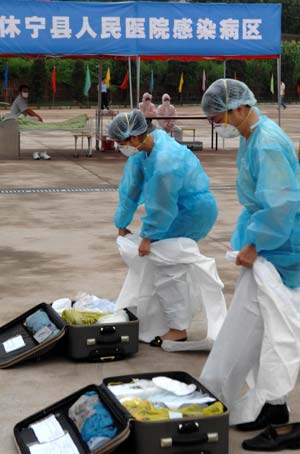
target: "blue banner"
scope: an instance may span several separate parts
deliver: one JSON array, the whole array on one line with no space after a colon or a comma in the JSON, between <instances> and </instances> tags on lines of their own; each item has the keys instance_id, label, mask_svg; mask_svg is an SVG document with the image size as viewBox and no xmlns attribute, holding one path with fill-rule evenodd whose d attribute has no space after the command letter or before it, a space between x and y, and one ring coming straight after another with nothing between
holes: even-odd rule
<instances>
[{"instance_id":1,"label":"blue banner","mask_svg":"<svg viewBox=\"0 0 300 454\"><path fill-rule=\"evenodd\" d=\"M71 56L82 55L131 56L188 56L197 57L272 56L281 55L281 4L225 3L213 4L193 3L129 2L108 3L24 1L0 0L0 53L6 55L67 55Z\"/></svg>"}]
</instances>

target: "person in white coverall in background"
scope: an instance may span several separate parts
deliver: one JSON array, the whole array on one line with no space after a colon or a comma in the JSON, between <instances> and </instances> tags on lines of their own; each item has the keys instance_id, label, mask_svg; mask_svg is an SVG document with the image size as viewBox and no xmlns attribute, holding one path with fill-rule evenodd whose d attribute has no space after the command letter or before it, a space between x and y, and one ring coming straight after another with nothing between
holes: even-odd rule
<instances>
[{"instance_id":1,"label":"person in white coverall in background","mask_svg":"<svg viewBox=\"0 0 300 454\"><path fill-rule=\"evenodd\" d=\"M165 130L169 134L171 134L178 142L182 141L182 129L176 125L176 119L160 119L159 122L160 127ZM162 97L162 104L158 106L157 113L157 117L176 117L176 110L174 105L170 104L171 97L166 93Z\"/></svg>"},{"instance_id":2,"label":"person in white coverall in background","mask_svg":"<svg viewBox=\"0 0 300 454\"><path fill-rule=\"evenodd\" d=\"M148 127L148 132L152 132L157 126L155 120L154 122L152 118L157 116L157 110L155 106L152 102L152 94L145 92L142 97L142 102L139 103L139 108L145 116Z\"/></svg>"}]
</instances>

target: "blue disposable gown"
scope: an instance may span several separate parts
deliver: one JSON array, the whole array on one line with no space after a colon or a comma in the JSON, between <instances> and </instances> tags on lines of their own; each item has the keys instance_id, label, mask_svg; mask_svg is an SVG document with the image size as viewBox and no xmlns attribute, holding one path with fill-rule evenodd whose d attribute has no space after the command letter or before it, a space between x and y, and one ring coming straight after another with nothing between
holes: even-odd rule
<instances>
[{"instance_id":1,"label":"blue disposable gown","mask_svg":"<svg viewBox=\"0 0 300 454\"><path fill-rule=\"evenodd\" d=\"M119 201L114 220L117 228L123 228L129 225L139 204L144 203L146 215L142 218L143 222L141 236L153 240L158 240L179 237L187 237L197 241L206 236L211 229L217 217L217 208L215 200L209 189L209 179L196 156L186 147L178 143L163 131L157 129L151 133L154 137L154 146L149 156L144 150L129 158L126 164L119 188Z\"/></svg>"},{"instance_id":2,"label":"blue disposable gown","mask_svg":"<svg viewBox=\"0 0 300 454\"><path fill-rule=\"evenodd\" d=\"M241 139L237 162L238 171L237 182L237 190L240 203L244 206L231 240L232 248L238 251L247 244L255 244L258 254L269 260L279 272L285 285L291 288L300 287L300 169L294 146L290 139L277 124L265 116L260 116L255 128L247 141L243 138Z\"/></svg>"}]
</instances>

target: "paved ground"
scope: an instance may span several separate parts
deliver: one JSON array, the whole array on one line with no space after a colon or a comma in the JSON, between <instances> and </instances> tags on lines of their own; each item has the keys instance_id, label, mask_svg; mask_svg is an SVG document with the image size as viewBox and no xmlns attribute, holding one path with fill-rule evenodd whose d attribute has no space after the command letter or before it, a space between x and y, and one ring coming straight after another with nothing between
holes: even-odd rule
<instances>
[{"instance_id":1,"label":"paved ground","mask_svg":"<svg viewBox=\"0 0 300 454\"><path fill-rule=\"evenodd\" d=\"M92 158L86 158L84 153L77 159L73 158L73 136L53 134L49 136L22 135L22 159L2 153L0 157L0 205L1 209L0 228L0 281L1 285L0 304L0 325L6 323L42 301L49 302L63 296L75 297L77 293L83 291L96 294L101 297L116 298L126 274L126 269L120 258L115 244L116 234L112 221L117 199L116 188L126 159L116 152L94 152ZM184 370L197 377L207 357L207 353L169 353L141 344L138 354L127 360L111 363L88 364L76 363L57 355L44 358L38 362L30 362L0 372L1 403L0 451L6 454L14 454L13 427L16 422L90 383L100 383L104 377L157 370ZM225 263L224 255L229 246L229 239L240 209L237 201L234 187L235 171L236 139L227 142L217 151L210 150L210 126L205 122L190 121L189 126L197 127L197 139L204 142L204 151L197 154L211 179L211 185L219 206L218 221L210 234L200 245L202 253L216 257L219 273L225 285L225 295L229 305L238 271L234 266ZM300 107L295 105L282 112L282 124L297 145L300 137L299 113ZM46 121L70 118L83 111L65 110L40 111ZM230 433L230 454L241 454L240 442L245 437L231 428ZM298 387L290 397L291 417L293 421L300 420ZM52 161L32 161L32 150L48 149L52 157ZM179 108L181 114L200 114L198 107ZM276 106L264 106L262 110L276 117ZM134 221L134 226L138 232L139 222L138 215ZM20 192L24 187L34 191ZM94 188L83 193L82 188ZM87 114L95 115L90 109Z\"/></svg>"}]
</instances>

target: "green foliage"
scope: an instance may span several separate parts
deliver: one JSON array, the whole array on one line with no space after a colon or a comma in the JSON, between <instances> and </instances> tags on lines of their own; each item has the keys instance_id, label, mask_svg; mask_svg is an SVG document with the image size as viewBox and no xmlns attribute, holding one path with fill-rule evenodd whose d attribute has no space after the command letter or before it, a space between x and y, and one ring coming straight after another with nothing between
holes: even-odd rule
<instances>
[{"instance_id":1,"label":"green foliage","mask_svg":"<svg viewBox=\"0 0 300 454\"><path fill-rule=\"evenodd\" d=\"M73 67L71 75L71 88L72 98L77 101L82 101L84 96L83 92L85 80L86 69L86 65L82 60L78 59L77 58L73 64Z\"/></svg>"},{"instance_id":2,"label":"green foliage","mask_svg":"<svg viewBox=\"0 0 300 454\"><path fill-rule=\"evenodd\" d=\"M45 92L45 88L47 88L47 73L44 59L34 59L30 71L30 86L31 100L35 102L39 102L43 99Z\"/></svg>"},{"instance_id":3,"label":"green foliage","mask_svg":"<svg viewBox=\"0 0 300 454\"><path fill-rule=\"evenodd\" d=\"M19 83L29 83L31 88L31 100L37 102L52 101L51 86L51 73L54 65L56 66L57 80L57 86L56 103L67 101L86 102L83 91L87 63L90 70L92 85L89 95L90 102L97 102L97 91L99 63L99 59L78 59L48 58L44 60L35 60L28 58L19 57L15 58L0 58L0 81L3 77L6 62L9 62L9 82L16 92ZM200 102L202 94L202 74L205 69L207 87L215 80L224 76L224 62L211 60L185 62L181 61L170 60L168 61L141 61L140 74L140 95L149 90L151 69L154 75L154 83L153 100L156 104L160 104L162 94L166 92L170 94L174 103L183 102ZM238 79L242 80L252 88L259 100L269 100L273 99L269 89L272 73L276 87L277 79L276 60L228 60L226 64L226 77L234 77L235 72ZM300 99L296 93L296 87L300 79L300 43L295 41L282 42L282 79L286 84L286 100ZM119 87L129 66L127 59L113 59L103 61L103 67L102 76L104 77L109 66L111 75L111 85L110 89L114 104L129 104L129 90L121 90ZM238 0L231 0L231 3L282 3L282 28L283 33L299 34L300 27L299 0L249 0L245 2ZM134 104L136 101L136 63L132 60L132 81ZM185 73L182 97L179 99L178 86L181 72ZM202 3L217 3L221 0L202 0Z\"/></svg>"}]
</instances>

